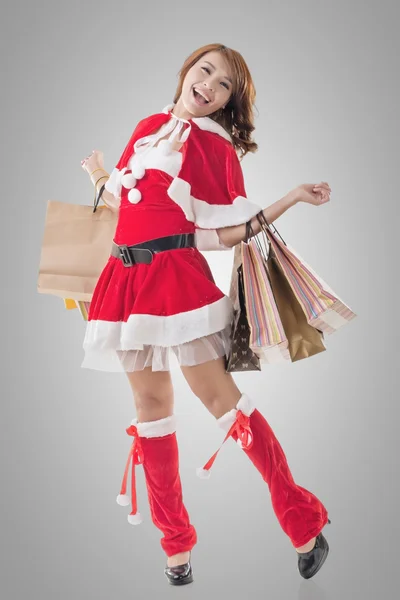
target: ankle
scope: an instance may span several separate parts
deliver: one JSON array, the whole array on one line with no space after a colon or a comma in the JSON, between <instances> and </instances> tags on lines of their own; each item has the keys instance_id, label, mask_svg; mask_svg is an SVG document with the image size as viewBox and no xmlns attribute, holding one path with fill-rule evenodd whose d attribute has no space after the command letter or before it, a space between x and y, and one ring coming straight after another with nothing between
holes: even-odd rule
<instances>
[{"instance_id":1,"label":"ankle","mask_svg":"<svg viewBox=\"0 0 400 600\"><path fill-rule=\"evenodd\" d=\"M184 564L188 562L190 557L190 551L186 551L167 557L167 565L170 567L176 566Z\"/></svg>"},{"instance_id":2,"label":"ankle","mask_svg":"<svg viewBox=\"0 0 400 600\"><path fill-rule=\"evenodd\" d=\"M315 545L316 539L315 537L314 537L305 544L299 547L295 548L297 552L302 553L308 552L312 550Z\"/></svg>"}]
</instances>

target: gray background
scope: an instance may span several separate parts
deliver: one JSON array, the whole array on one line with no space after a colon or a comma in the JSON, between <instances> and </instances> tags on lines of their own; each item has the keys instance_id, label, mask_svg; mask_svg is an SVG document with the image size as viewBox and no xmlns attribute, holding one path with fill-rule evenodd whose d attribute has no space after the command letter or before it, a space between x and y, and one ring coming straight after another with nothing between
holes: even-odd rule
<instances>
[{"instance_id":1,"label":"gray background","mask_svg":"<svg viewBox=\"0 0 400 600\"><path fill-rule=\"evenodd\" d=\"M94 188L79 164L95 147L104 151L106 168L111 171L137 121L171 103L181 63L195 48L217 40L240 51L248 63L257 89L256 139L260 151L245 158L243 165L248 195L265 208L300 183L327 180L332 189L331 202L321 207L297 205L274 223L281 233L359 316L327 340L327 351L305 361L234 376L240 388L251 396L270 423L282 445L296 481L316 493L328 508L332 524L324 529L331 552L322 570L312 580L303 580L297 572L297 555L272 512L268 488L252 464L234 443L224 443L208 481L198 479L194 470L208 459L223 439L212 416L190 391L179 369L173 371L184 499L200 539L192 554L195 583L182 589L185 597L278 598L321 599L394 597L397 586L398 521L398 409L394 375L399 362L397 231L399 198L398 48L395 2L84 2L10 2L2 12L1 50L2 70L2 378L2 464L1 597L10 600L26 598L60 599L176 597L163 574L165 556L159 543L161 534L151 523L142 470L138 468L138 502L145 521L135 528L127 523L127 511L116 503L130 442L125 430L136 413L126 376L81 369L84 322L77 311L65 311L61 299L36 293L36 284L47 199L91 204ZM219 286L227 294L233 253L205 253Z\"/></svg>"}]
</instances>

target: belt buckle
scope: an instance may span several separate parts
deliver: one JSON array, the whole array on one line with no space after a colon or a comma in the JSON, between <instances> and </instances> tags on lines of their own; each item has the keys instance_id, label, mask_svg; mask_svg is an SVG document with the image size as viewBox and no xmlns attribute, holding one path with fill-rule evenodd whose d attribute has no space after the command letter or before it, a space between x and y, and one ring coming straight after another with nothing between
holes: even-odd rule
<instances>
[{"instance_id":1,"label":"belt buckle","mask_svg":"<svg viewBox=\"0 0 400 600\"><path fill-rule=\"evenodd\" d=\"M127 245L121 245L119 246L120 256L125 267L133 266L134 263L131 256Z\"/></svg>"}]
</instances>

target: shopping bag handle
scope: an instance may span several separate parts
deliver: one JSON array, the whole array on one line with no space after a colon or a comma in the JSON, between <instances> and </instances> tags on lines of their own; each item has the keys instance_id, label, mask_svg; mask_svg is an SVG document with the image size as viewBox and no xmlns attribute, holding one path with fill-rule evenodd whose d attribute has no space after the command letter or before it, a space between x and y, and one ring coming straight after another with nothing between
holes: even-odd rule
<instances>
[{"instance_id":1,"label":"shopping bag handle","mask_svg":"<svg viewBox=\"0 0 400 600\"><path fill-rule=\"evenodd\" d=\"M93 213L96 212L100 199L105 188L105 184L103 184L100 189L97 198L95 199Z\"/></svg>"},{"instance_id":2,"label":"shopping bag handle","mask_svg":"<svg viewBox=\"0 0 400 600\"><path fill-rule=\"evenodd\" d=\"M253 235L254 237L254 232L251 225L251 221L250 219L247 223L246 221L246 228L245 243L247 244L249 240Z\"/></svg>"},{"instance_id":3,"label":"shopping bag handle","mask_svg":"<svg viewBox=\"0 0 400 600\"><path fill-rule=\"evenodd\" d=\"M255 233L251 225L251 218L246 224L246 243L249 243L249 238L253 238L254 243L257 245L259 251L266 261L269 255L274 253L270 240L266 232L267 229L270 229L270 225L265 218L262 210L256 216L260 224L261 228L260 234L261 233L265 234L261 237L266 244L267 251L262 246L260 240ZM274 228L284 244L287 245L274 226ZM269 233L273 233L272 231Z\"/></svg>"},{"instance_id":4,"label":"shopping bag handle","mask_svg":"<svg viewBox=\"0 0 400 600\"><path fill-rule=\"evenodd\" d=\"M254 242L258 248L259 251L264 260L267 260L267 258L270 254L271 250L271 244L269 239L266 233L262 223L260 222L261 227L261 231L264 235L263 234L263 239L268 249L267 251L264 250L260 242L260 240L255 233L251 225L251 219L246 224L246 237L247 235L246 244L250 235L250 231ZM256 216L258 217L258 213Z\"/></svg>"},{"instance_id":5,"label":"shopping bag handle","mask_svg":"<svg viewBox=\"0 0 400 600\"><path fill-rule=\"evenodd\" d=\"M262 229L264 229L264 227L268 228L272 225L273 226L275 231L279 236L284 244L287 246L286 242L283 239L274 225L268 223L263 212L264 211L260 211L256 216L260 224Z\"/></svg>"}]
</instances>

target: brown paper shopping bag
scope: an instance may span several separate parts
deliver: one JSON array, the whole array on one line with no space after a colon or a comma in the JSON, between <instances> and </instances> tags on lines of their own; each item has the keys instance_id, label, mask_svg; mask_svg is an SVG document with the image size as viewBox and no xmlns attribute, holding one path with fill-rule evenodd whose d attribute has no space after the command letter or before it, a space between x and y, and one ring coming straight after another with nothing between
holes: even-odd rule
<instances>
[{"instance_id":1,"label":"brown paper shopping bag","mask_svg":"<svg viewBox=\"0 0 400 600\"><path fill-rule=\"evenodd\" d=\"M288 345L291 361L293 362L307 358L326 350L323 333L309 324L300 304L297 299L285 275L271 245L268 260L268 270L271 286L284 330L288 341Z\"/></svg>"},{"instance_id":2,"label":"brown paper shopping bag","mask_svg":"<svg viewBox=\"0 0 400 600\"><path fill-rule=\"evenodd\" d=\"M109 257L118 217L118 213L104 206L97 207L94 212L93 206L72 204L54 200L48 200L41 251L37 289L39 293L50 294L78 301L90 302L97 281Z\"/></svg>"}]
</instances>

